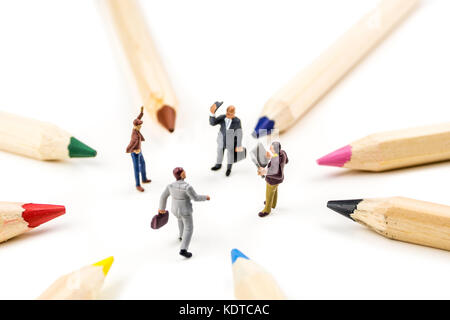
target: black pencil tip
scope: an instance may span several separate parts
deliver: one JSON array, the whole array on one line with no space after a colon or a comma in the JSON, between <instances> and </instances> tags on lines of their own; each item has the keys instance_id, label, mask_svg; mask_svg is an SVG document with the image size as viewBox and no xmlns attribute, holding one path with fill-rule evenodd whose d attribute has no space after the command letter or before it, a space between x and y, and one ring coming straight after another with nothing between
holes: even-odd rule
<instances>
[{"instance_id":1,"label":"black pencil tip","mask_svg":"<svg viewBox=\"0 0 450 320\"><path fill-rule=\"evenodd\" d=\"M330 209L344 216L353 220L351 216L356 209L358 205L364 199L358 199L354 200L344 200L332 201L328 201L327 206Z\"/></svg>"}]
</instances>

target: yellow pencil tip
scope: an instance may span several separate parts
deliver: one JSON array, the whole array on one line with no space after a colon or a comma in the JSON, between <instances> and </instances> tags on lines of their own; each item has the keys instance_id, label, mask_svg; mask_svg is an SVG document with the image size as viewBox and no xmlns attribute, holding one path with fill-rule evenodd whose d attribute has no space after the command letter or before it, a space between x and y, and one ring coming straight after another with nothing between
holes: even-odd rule
<instances>
[{"instance_id":1,"label":"yellow pencil tip","mask_svg":"<svg viewBox=\"0 0 450 320\"><path fill-rule=\"evenodd\" d=\"M105 276L107 275L111 266L114 261L114 257L112 256L93 264L93 266L99 266L103 268L103 272Z\"/></svg>"}]
</instances>

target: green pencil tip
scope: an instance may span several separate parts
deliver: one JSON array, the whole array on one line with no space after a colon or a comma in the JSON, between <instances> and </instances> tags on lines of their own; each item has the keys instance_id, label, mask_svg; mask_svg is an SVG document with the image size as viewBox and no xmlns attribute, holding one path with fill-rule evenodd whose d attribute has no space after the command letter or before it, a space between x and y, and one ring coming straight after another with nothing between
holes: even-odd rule
<instances>
[{"instance_id":1,"label":"green pencil tip","mask_svg":"<svg viewBox=\"0 0 450 320\"><path fill-rule=\"evenodd\" d=\"M94 157L98 154L97 153L96 151L80 141L73 137L71 137L69 146L68 147L69 153L69 157L73 158L88 157Z\"/></svg>"}]
</instances>

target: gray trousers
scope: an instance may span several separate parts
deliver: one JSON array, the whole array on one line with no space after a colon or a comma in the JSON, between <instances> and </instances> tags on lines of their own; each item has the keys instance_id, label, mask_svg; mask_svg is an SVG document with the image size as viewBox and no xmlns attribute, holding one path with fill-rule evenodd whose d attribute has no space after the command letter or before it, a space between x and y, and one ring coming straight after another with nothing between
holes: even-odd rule
<instances>
[{"instance_id":1,"label":"gray trousers","mask_svg":"<svg viewBox=\"0 0 450 320\"><path fill-rule=\"evenodd\" d=\"M234 161L234 152L233 147L223 148L223 147L219 145L217 149L217 159L216 164L222 164L224 156L224 153L226 150L227 154L227 163L228 165L232 165Z\"/></svg>"},{"instance_id":2,"label":"gray trousers","mask_svg":"<svg viewBox=\"0 0 450 320\"><path fill-rule=\"evenodd\" d=\"M189 245L193 234L193 219L191 214L187 215L181 215L177 216L178 220L179 231L179 235L182 239L180 250L188 250Z\"/></svg>"}]
</instances>

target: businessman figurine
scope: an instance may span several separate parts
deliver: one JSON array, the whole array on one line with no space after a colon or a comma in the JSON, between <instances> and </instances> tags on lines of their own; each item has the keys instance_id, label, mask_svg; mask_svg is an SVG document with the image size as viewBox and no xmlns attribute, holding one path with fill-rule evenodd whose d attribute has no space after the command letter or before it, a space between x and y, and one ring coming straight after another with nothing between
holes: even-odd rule
<instances>
[{"instance_id":1,"label":"businessman figurine","mask_svg":"<svg viewBox=\"0 0 450 320\"><path fill-rule=\"evenodd\" d=\"M142 154L141 146L141 142L145 140L143 136L140 132L143 123L142 119L143 115L143 106L141 106L140 114L138 116L133 122L133 129L130 142L126 150L127 153L131 153L131 157L133 162L134 172L136 183L136 189L142 193L145 189L141 186L140 179L141 174L143 184L144 183L150 183L151 179L147 179L146 172L146 167L144 158Z\"/></svg>"},{"instance_id":2,"label":"businessman figurine","mask_svg":"<svg viewBox=\"0 0 450 320\"><path fill-rule=\"evenodd\" d=\"M231 174L232 165L234 161L234 153L243 151L242 142L242 128L240 119L235 116L235 107L231 105L226 109L226 115L215 116L215 113L222 103L216 102L210 107L210 116L209 121L211 126L220 125L220 130L217 139L217 158L215 166L210 169L216 171L221 169L225 150L227 151L227 164L226 177Z\"/></svg>"},{"instance_id":3,"label":"businessman figurine","mask_svg":"<svg viewBox=\"0 0 450 320\"><path fill-rule=\"evenodd\" d=\"M179 229L179 240L182 241L179 254L187 258L191 257L192 253L187 251L193 234L193 220L192 216L193 210L191 200L196 201L201 201L210 200L210 197L206 195L198 195L195 191L192 186L185 182L186 174L183 168L178 167L173 170L173 174L176 180L176 181L168 185L163 192L160 198L159 210L157 211L161 214L166 214L166 206L168 197L172 196L172 205L171 209L173 214L177 217Z\"/></svg>"}]
</instances>

